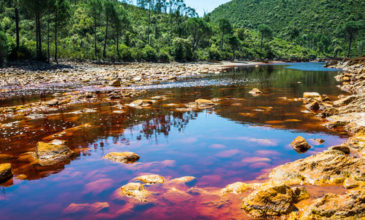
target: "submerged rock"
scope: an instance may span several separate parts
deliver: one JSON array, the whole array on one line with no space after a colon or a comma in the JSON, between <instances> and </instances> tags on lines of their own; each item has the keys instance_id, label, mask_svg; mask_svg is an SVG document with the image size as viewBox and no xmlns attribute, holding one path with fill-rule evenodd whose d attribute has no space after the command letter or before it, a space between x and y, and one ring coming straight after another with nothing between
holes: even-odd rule
<instances>
[{"instance_id":1,"label":"submerged rock","mask_svg":"<svg viewBox=\"0 0 365 220\"><path fill-rule=\"evenodd\" d=\"M323 197L317 200L311 205L305 210L307 210L304 214L303 219L345 219L343 218L350 219L359 219L365 217L365 190L355 190L357 191L352 191L347 194L343 195L327 194Z\"/></svg>"},{"instance_id":2,"label":"submerged rock","mask_svg":"<svg viewBox=\"0 0 365 220\"><path fill-rule=\"evenodd\" d=\"M157 175L144 175L142 176L136 177L135 179L142 182L146 184L152 185L153 184L163 184L165 181L164 177Z\"/></svg>"},{"instance_id":3,"label":"submerged rock","mask_svg":"<svg viewBox=\"0 0 365 220\"><path fill-rule=\"evenodd\" d=\"M13 176L12 171L11 172L12 167L10 163L2 163L4 164L0 164L0 183L3 182L7 181L9 179Z\"/></svg>"},{"instance_id":4,"label":"submerged rock","mask_svg":"<svg viewBox=\"0 0 365 220\"><path fill-rule=\"evenodd\" d=\"M257 88L254 88L250 91L249 92L250 94L256 96L261 95L259 94L263 94L263 92Z\"/></svg>"},{"instance_id":5,"label":"submerged rock","mask_svg":"<svg viewBox=\"0 0 365 220\"><path fill-rule=\"evenodd\" d=\"M209 106L214 105L214 102L210 100L204 99L198 99L194 101L196 102L195 103L199 105Z\"/></svg>"},{"instance_id":6,"label":"submerged rock","mask_svg":"<svg viewBox=\"0 0 365 220\"><path fill-rule=\"evenodd\" d=\"M76 203L71 203L68 207L64 209L63 213L68 214L72 214L80 212L98 213L103 211L109 209L109 203L105 202L96 202L91 204L87 203L78 204Z\"/></svg>"},{"instance_id":7,"label":"submerged rock","mask_svg":"<svg viewBox=\"0 0 365 220\"><path fill-rule=\"evenodd\" d=\"M321 95L319 93L315 92L304 92L303 97L304 98L308 99L312 99L321 100Z\"/></svg>"},{"instance_id":8,"label":"submerged rock","mask_svg":"<svg viewBox=\"0 0 365 220\"><path fill-rule=\"evenodd\" d=\"M310 149L311 147L303 137L299 136L291 143L291 145L293 148L293 149L299 153L304 153Z\"/></svg>"},{"instance_id":9,"label":"submerged rock","mask_svg":"<svg viewBox=\"0 0 365 220\"><path fill-rule=\"evenodd\" d=\"M136 100L129 104L130 107L147 107L151 106L154 102L151 100L144 100L140 99L142 100Z\"/></svg>"},{"instance_id":10,"label":"submerged rock","mask_svg":"<svg viewBox=\"0 0 365 220\"><path fill-rule=\"evenodd\" d=\"M294 205L297 201L297 196L291 188L285 185L276 186L267 188L260 189L252 193L247 197L243 199L242 207L247 213L253 217L257 218L261 218L279 216L288 214L296 209L295 205Z\"/></svg>"},{"instance_id":11,"label":"submerged rock","mask_svg":"<svg viewBox=\"0 0 365 220\"><path fill-rule=\"evenodd\" d=\"M121 189L122 195L133 198L141 202L147 202L147 198L150 196L150 192L146 190L143 184L139 183L129 183L121 187Z\"/></svg>"},{"instance_id":12,"label":"submerged rock","mask_svg":"<svg viewBox=\"0 0 365 220\"><path fill-rule=\"evenodd\" d=\"M342 151L336 150L328 150L323 152L316 154L306 158L282 165L273 169L269 176L270 176L271 180L278 183L299 184L305 183L318 185L329 184L336 184L343 183L347 177L351 177L358 179L365 179L365 172L364 168L365 164L365 159L356 157L346 154Z\"/></svg>"},{"instance_id":13,"label":"submerged rock","mask_svg":"<svg viewBox=\"0 0 365 220\"><path fill-rule=\"evenodd\" d=\"M40 165L44 166L51 165L64 161L70 158L74 153L71 149L64 145L64 141L57 140L53 140L53 141L48 143L42 142L38 142L38 143L35 150L35 155L38 160Z\"/></svg>"},{"instance_id":14,"label":"submerged rock","mask_svg":"<svg viewBox=\"0 0 365 220\"><path fill-rule=\"evenodd\" d=\"M237 183L230 184L225 187L221 192L224 194L228 193L241 194L246 191L252 188L251 187L249 184L248 184L241 182L235 182Z\"/></svg>"},{"instance_id":15,"label":"submerged rock","mask_svg":"<svg viewBox=\"0 0 365 220\"><path fill-rule=\"evenodd\" d=\"M129 163L133 163L139 160L140 156L139 155L132 152L111 152L104 156L105 159L108 159L115 162L124 163L128 164Z\"/></svg>"}]
</instances>

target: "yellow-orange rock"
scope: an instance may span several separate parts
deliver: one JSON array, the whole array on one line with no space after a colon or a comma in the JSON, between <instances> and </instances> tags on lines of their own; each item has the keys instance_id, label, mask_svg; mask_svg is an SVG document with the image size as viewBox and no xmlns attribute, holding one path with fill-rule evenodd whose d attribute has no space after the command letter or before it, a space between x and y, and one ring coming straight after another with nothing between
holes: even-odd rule
<instances>
[{"instance_id":1,"label":"yellow-orange rock","mask_svg":"<svg viewBox=\"0 0 365 220\"><path fill-rule=\"evenodd\" d=\"M0 164L0 183L3 182L7 181L9 179L13 176L12 171L11 172L12 167L10 163L2 163L4 164Z\"/></svg>"},{"instance_id":2,"label":"yellow-orange rock","mask_svg":"<svg viewBox=\"0 0 365 220\"><path fill-rule=\"evenodd\" d=\"M134 163L139 160L140 156L138 154L131 152L111 152L104 156L105 159L108 159L115 162L124 163Z\"/></svg>"}]
</instances>

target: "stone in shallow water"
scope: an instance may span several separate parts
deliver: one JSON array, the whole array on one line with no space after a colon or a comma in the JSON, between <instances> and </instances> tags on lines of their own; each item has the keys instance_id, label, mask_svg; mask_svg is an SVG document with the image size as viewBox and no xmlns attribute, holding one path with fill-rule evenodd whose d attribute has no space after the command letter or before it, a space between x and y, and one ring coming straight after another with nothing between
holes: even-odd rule
<instances>
[{"instance_id":1,"label":"stone in shallow water","mask_svg":"<svg viewBox=\"0 0 365 220\"><path fill-rule=\"evenodd\" d=\"M129 104L130 107L147 107L151 106L154 102L151 100L136 100Z\"/></svg>"},{"instance_id":2,"label":"stone in shallow water","mask_svg":"<svg viewBox=\"0 0 365 220\"><path fill-rule=\"evenodd\" d=\"M131 152L111 152L104 156L105 159L108 159L115 162L124 163L128 164L129 163L133 163L139 160L140 156L138 154Z\"/></svg>"},{"instance_id":3,"label":"stone in shallow water","mask_svg":"<svg viewBox=\"0 0 365 220\"><path fill-rule=\"evenodd\" d=\"M315 92L304 92L303 97L304 98L312 99L316 99L321 100L321 95L319 93Z\"/></svg>"},{"instance_id":4,"label":"stone in shallow water","mask_svg":"<svg viewBox=\"0 0 365 220\"><path fill-rule=\"evenodd\" d=\"M11 169L12 167L10 163L2 163L4 164L0 164L0 183L3 182L7 181L9 179L13 176Z\"/></svg>"},{"instance_id":5,"label":"stone in shallow water","mask_svg":"<svg viewBox=\"0 0 365 220\"><path fill-rule=\"evenodd\" d=\"M204 99L198 99L194 101L196 102L195 103L199 105L208 106L214 105L214 102L210 100Z\"/></svg>"},{"instance_id":6,"label":"stone in shallow water","mask_svg":"<svg viewBox=\"0 0 365 220\"><path fill-rule=\"evenodd\" d=\"M66 160L70 158L74 153L73 151L69 149L65 144L64 146L64 141L58 140L52 140L54 141L48 143L42 142L38 142L35 152L36 157L39 161L39 164L43 166L52 165Z\"/></svg>"},{"instance_id":7,"label":"stone in shallow water","mask_svg":"<svg viewBox=\"0 0 365 220\"><path fill-rule=\"evenodd\" d=\"M85 212L98 213L103 211L109 209L110 205L106 202L96 202L91 204L87 203L78 204L76 203L71 203L63 212L66 214L71 214L81 212Z\"/></svg>"},{"instance_id":8,"label":"stone in shallow water","mask_svg":"<svg viewBox=\"0 0 365 220\"><path fill-rule=\"evenodd\" d=\"M121 187L121 192L123 196L125 196L133 198L141 202L146 202L148 197L150 196L150 192L146 190L143 184L139 183L129 183Z\"/></svg>"},{"instance_id":9,"label":"stone in shallow water","mask_svg":"<svg viewBox=\"0 0 365 220\"><path fill-rule=\"evenodd\" d=\"M135 178L135 179L142 182L146 184L152 185L153 184L163 184L165 181L164 177L157 175L143 175L141 176Z\"/></svg>"},{"instance_id":10,"label":"stone in shallow water","mask_svg":"<svg viewBox=\"0 0 365 220\"><path fill-rule=\"evenodd\" d=\"M299 153L304 153L310 149L311 147L303 137L299 136L291 143L291 145L293 148L293 149Z\"/></svg>"},{"instance_id":11,"label":"stone in shallow water","mask_svg":"<svg viewBox=\"0 0 365 220\"><path fill-rule=\"evenodd\" d=\"M254 88L250 91L249 92L250 94L256 96L261 95L259 94L263 94L263 92L257 88Z\"/></svg>"},{"instance_id":12,"label":"stone in shallow water","mask_svg":"<svg viewBox=\"0 0 365 220\"><path fill-rule=\"evenodd\" d=\"M228 193L241 194L246 191L252 188L251 187L249 184L248 184L241 182L235 182L237 183L230 184L225 187L222 191L223 194Z\"/></svg>"},{"instance_id":13,"label":"stone in shallow water","mask_svg":"<svg viewBox=\"0 0 365 220\"><path fill-rule=\"evenodd\" d=\"M270 187L257 190L252 193L247 197L243 199L242 207L247 213L253 217L258 218L263 218L268 217L279 216L288 214L297 208L293 205L296 203L297 199L296 195L293 190L289 187L285 185L278 186Z\"/></svg>"}]
</instances>

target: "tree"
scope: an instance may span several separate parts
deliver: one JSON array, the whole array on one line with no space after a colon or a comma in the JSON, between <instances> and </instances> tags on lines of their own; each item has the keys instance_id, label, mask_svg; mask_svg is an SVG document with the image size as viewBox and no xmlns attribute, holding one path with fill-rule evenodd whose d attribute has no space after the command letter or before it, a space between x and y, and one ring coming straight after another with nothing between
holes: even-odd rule
<instances>
[{"instance_id":1,"label":"tree","mask_svg":"<svg viewBox=\"0 0 365 220\"><path fill-rule=\"evenodd\" d=\"M3 62L7 55L8 51L7 38L4 32L2 30L0 25L0 66L1 66Z\"/></svg>"},{"instance_id":2,"label":"tree","mask_svg":"<svg viewBox=\"0 0 365 220\"><path fill-rule=\"evenodd\" d=\"M104 48L103 49L103 57L106 58L106 49L108 37L109 25L110 19L112 14L116 12L115 11L114 4L112 2L108 1L107 0L104 4L105 18L106 23L105 28Z\"/></svg>"},{"instance_id":3,"label":"tree","mask_svg":"<svg viewBox=\"0 0 365 220\"><path fill-rule=\"evenodd\" d=\"M227 34L231 34L232 32L232 26L230 22L226 19L220 19L218 23L219 23L219 29L221 33L221 48L219 49L223 50L224 42L224 36Z\"/></svg>"},{"instance_id":4,"label":"tree","mask_svg":"<svg viewBox=\"0 0 365 220\"><path fill-rule=\"evenodd\" d=\"M360 30L362 30L365 28L364 21L350 21L344 24L342 30L344 33L345 38L347 38L349 43L348 46L347 58L348 57L350 57L351 52L351 48L352 44Z\"/></svg>"},{"instance_id":5,"label":"tree","mask_svg":"<svg viewBox=\"0 0 365 220\"><path fill-rule=\"evenodd\" d=\"M236 58L235 53L236 53L236 49L240 46L240 42L237 36L233 35L229 37L229 43L232 49L233 55L233 59L235 59Z\"/></svg>"},{"instance_id":6,"label":"tree","mask_svg":"<svg viewBox=\"0 0 365 220\"><path fill-rule=\"evenodd\" d=\"M42 53L42 46L41 25L41 19L48 6L48 0L21 0L22 5L26 10L30 16L31 16L35 19L36 33L36 55L38 60L40 60L43 58Z\"/></svg>"},{"instance_id":7,"label":"tree","mask_svg":"<svg viewBox=\"0 0 365 220\"><path fill-rule=\"evenodd\" d=\"M119 45L119 38L121 35L122 29L127 27L128 25L129 27L129 21L127 17L127 13L122 6L117 6L116 5L115 10L112 11L111 18L112 24L114 28L116 40L116 50L118 57L119 58L120 58Z\"/></svg>"},{"instance_id":8,"label":"tree","mask_svg":"<svg viewBox=\"0 0 365 220\"><path fill-rule=\"evenodd\" d=\"M192 36L192 40L193 50L194 51L198 48L200 40L204 38L208 38L211 36L212 32L212 30L209 24L202 19L200 18L189 18L186 23L187 30L190 35Z\"/></svg>"},{"instance_id":9,"label":"tree","mask_svg":"<svg viewBox=\"0 0 365 220\"><path fill-rule=\"evenodd\" d=\"M101 1L99 0L89 0L88 5L88 11L92 18L93 18L94 28L94 48L95 58L99 57L98 56L97 43L97 35L98 19L100 19L103 9L103 5Z\"/></svg>"},{"instance_id":10,"label":"tree","mask_svg":"<svg viewBox=\"0 0 365 220\"><path fill-rule=\"evenodd\" d=\"M258 27L258 29L261 35L260 51L261 50L262 51L263 46L263 42L264 38L270 39L271 37L272 39L272 30L268 25L264 24L260 24Z\"/></svg>"},{"instance_id":11,"label":"tree","mask_svg":"<svg viewBox=\"0 0 365 220\"><path fill-rule=\"evenodd\" d=\"M54 57L56 63L58 64L58 38L59 30L64 28L66 26L68 19L70 15L70 6L68 1L66 0L54 0L53 11L52 9L53 14L54 28L54 44L55 48Z\"/></svg>"}]
</instances>

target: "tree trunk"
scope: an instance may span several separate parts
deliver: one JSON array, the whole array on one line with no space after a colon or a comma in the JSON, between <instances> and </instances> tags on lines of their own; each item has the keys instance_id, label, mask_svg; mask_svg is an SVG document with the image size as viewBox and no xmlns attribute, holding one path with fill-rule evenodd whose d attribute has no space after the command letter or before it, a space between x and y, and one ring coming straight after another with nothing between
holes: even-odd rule
<instances>
[{"instance_id":1,"label":"tree trunk","mask_svg":"<svg viewBox=\"0 0 365 220\"><path fill-rule=\"evenodd\" d=\"M263 34L261 34L261 38L260 51L262 51L263 45Z\"/></svg>"},{"instance_id":2,"label":"tree trunk","mask_svg":"<svg viewBox=\"0 0 365 220\"><path fill-rule=\"evenodd\" d=\"M116 42L116 47L118 59L120 60L119 45L119 31L117 31Z\"/></svg>"},{"instance_id":3,"label":"tree trunk","mask_svg":"<svg viewBox=\"0 0 365 220\"><path fill-rule=\"evenodd\" d=\"M108 35L108 31L109 21L108 14L106 14L106 26L105 35L104 44L103 53L103 57L106 58L106 47Z\"/></svg>"},{"instance_id":4,"label":"tree trunk","mask_svg":"<svg viewBox=\"0 0 365 220\"><path fill-rule=\"evenodd\" d=\"M347 56L349 59L351 51L351 47L353 39L352 35L351 37L350 35L349 42L348 51Z\"/></svg>"},{"instance_id":5,"label":"tree trunk","mask_svg":"<svg viewBox=\"0 0 365 220\"><path fill-rule=\"evenodd\" d=\"M17 5L16 5L15 9L15 13L16 29L16 51L18 52L20 45L19 29L19 10Z\"/></svg>"},{"instance_id":6,"label":"tree trunk","mask_svg":"<svg viewBox=\"0 0 365 220\"><path fill-rule=\"evenodd\" d=\"M49 28L50 30L49 20L47 23L47 59L49 63L50 61L50 32Z\"/></svg>"},{"instance_id":7,"label":"tree trunk","mask_svg":"<svg viewBox=\"0 0 365 220\"><path fill-rule=\"evenodd\" d=\"M221 50L223 50L224 42L224 32L222 32L221 41Z\"/></svg>"},{"instance_id":8,"label":"tree trunk","mask_svg":"<svg viewBox=\"0 0 365 220\"><path fill-rule=\"evenodd\" d=\"M148 43L150 46L151 42L150 36L151 28L151 0L149 3L149 10L148 25Z\"/></svg>"},{"instance_id":9,"label":"tree trunk","mask_svg":"<svg viewBox=\"0 0 365 220\"><path fill-rule=\"evenodd\" d=\"M36 23L36 43L37 41L36 48L36 55L38 60L41 60L42 58L42 48L41 31L41 27L40 14L38 11L35 15Z\"/></svg>"},{"instance_id":10,"label":"tree trunk","mask_svg":"<svg viewBox=\"0 0 365 220\"><path fill-rule=\"evenodd\" d=\"M97 33L97 19L95 15L94 20L94 48L95 56L96 60L98 58L97 51L97 35L96 37Z\"/></svg>"},{"instance_id":11,"label":"tree trunk","mask_svg":"<svg viewBox=\"0 0 365 220\"><path fill-rule=\"evenodd\" d=\"M54 35L54 41L55 49L54 58L56 63L58 64L58 30L57 13L56 11L55 20L55 24L53 25L55 25L54 29L55 27L54 32L55 32Z\"/></svg>"}]
</instances>

